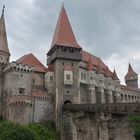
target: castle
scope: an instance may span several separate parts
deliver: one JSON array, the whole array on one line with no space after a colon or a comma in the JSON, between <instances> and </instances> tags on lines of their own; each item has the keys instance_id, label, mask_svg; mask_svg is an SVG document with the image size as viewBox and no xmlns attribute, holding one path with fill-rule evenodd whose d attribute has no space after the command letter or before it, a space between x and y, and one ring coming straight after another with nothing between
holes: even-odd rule
<instances>
[{"instance_id":1,"label":"castle","mask_svg":"<svg viewBox=\"0 0 140 140\"><path fill-rule=\"evenodd\" d=\"M51 47L47 54L47 63L48 67L44 66L33 54L27 54L23 56L16 61L10 62L10 54L8 46L6 32L4 16L4 10L2 13L0 20L0 115L8 120L20 123L21 124L26 124L34 122L43 122L49 120L55 120L57 128L61 127L62 119L62 108L63 104L71 103L74 104L91 104L98 103L139 102L140 100L140 90L138 87L138 75L132 68L131 64L129 64L128 71L125 77L126 87L125 85L121 85L119 80L115 71L111 72L101 59L83 50L84 46L83 47L79 45L75 37L64 6L62 6L59 16L55 31L52 42Z\"/></svg>"}]
</instances>

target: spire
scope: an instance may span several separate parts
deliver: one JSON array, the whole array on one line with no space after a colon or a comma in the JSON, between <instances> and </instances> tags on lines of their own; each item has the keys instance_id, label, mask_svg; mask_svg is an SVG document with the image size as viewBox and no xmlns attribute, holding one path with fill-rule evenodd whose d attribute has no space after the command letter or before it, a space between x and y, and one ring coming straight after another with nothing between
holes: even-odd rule
<instances>
[{"instance_id":1,"label":"spire","mask_svg":"<svg viewBox=\"0 0 140 140\"><path fill-rule=\"evenodd\" d=\"M92 58L89 58L88 63L88 70L93 70L93 65L91 59Z\"/></svg>"},{"instance_id":2,"label":"spire","mask_svg":"<svg viewBox=\"0 0 140 140\"><path fill-rule=\"evenodd\" d=\"M116 73L115 68L113 74L113 79L115 80L119 80L119 79Z\"/></svg>"},{"instance_id":3,"label":"spire","mask_svg":"<svg viewBox=\"0 0 140 140\"><path fill-rule=\"evenodd\" d=\"M130 63L129 62L128 70L127 75L126 73L125 79L128 79L132 76L137 76L137 73L135 72L134 71Z\"/></svg>"},{"instance_id":4,"label":"spire","mask_svg":"<svg viewBox=\"0 0 140 140\"><path fill-rule=\"evenodd\" d=\"M8 49L8 44L6 32L5 22L4 17L4 10L5 6L3 6L3 8L0 20L0 51L2 51L7 52L10 56L9 47Z\"/></svg>"},{"instance_id":5,"label":"spire","mask_svg":"<svg viewBox=\"0 0 140 140\"><path fill-rule=\"evenodd\" d=\"M3 5L2 14L1 16L4 16L5 5Z\"/></svg>"},{"instance_id":6,"label":"spire","mask_svg":"<svg viewBox=\"0 0 140 140\"><path fill-rule=\"evenodd\" d=\"M63 4L60 12L58 21L56 27L55 32L54 34L52 43L51 48L52 48L56 45L66 46L71 47L77 48L81 48L77 42L75 37L70 23L65 9L64 6L64 4Z\"/></svg>"}]
</instances>

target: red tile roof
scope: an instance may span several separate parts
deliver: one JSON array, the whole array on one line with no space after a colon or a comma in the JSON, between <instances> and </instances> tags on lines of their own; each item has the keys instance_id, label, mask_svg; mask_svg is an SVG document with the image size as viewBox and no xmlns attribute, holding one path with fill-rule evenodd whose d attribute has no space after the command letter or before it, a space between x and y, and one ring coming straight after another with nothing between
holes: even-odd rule
<instances>
[{"instance_id":1,"label":"red tile roof","mask_svg":"<svg viewBox=\"0 0 140 140\"><path fill-rule=\"evenodd\" d=\"M135 73L130 63L129 64L128 71L125 77L125 79L128 79L132 76L137 76L137 75L136 71Z\"/></svg>"},{"instance_id":2,"label":"red tile roof","mask_svg":"<svg viewBox=\"0 0 140 140\"><path fill-rule=\"evenodd\" d=\"M4 16L3 13L0 19L0 50L6 52L10 55L9 48L8 47L8 43L7 39L6 30L5 23Z\"/></svg>"},{"instance_id":3,"label":"red tile roof","mask_svg":"<svg viewBox=\"0 0 140 140\"><path fill-rule=\"evenodd\" d=\"M93 65L91 59L92 58L89 58L88 63L88 70L93 70Z\"/></svg>"},{"instance_id":4,"label":"red tile roof","mask_svg":"<svg viewBox=\"0 0 140 140\"><path fill-rule=\"evenodd\" d=\"M109 69L107 65L105 72L105 76L108 77L112 77L112 79L114 75L113 74Z\"/></svg>"},{"instance_id":5,"label":"red tile roof","mask_svg":"<svg viewBox=\"0 0 140 140\"><path fill-rule=\"evenodd\" d=\"M121 89L126 90L132 91L140 93L140 89L138 88L130 87L123 85L121 85Z\"/></svg>"},{"instance_id":6,"label":"red tile roof","mask_svg":"<svg viewBox=\"0 0 140 140\"><path fill-rule=\"evenodd\" d=\"M44 73L47 72L47 68L35 57L32 53L25 55L17 60L16 62L22 64L34 66L36 72L40 72Z\"/></svg>"},{"instance_id":7,"label":"red tile roof","mask_svg":"<svg viewBox=\"0 0 140 140\"><path fill-rule=\"evenodd\" d=\"M88 62L90 58L91 60L91 61L94 66L98 67L98 62L100 64L101 68L105 70L106 68L106 66L100 58L93 55L83 50L81 51L82 55L82 59L83 61Z\"/></svg>"},{"instance_id":8,"label":"red tile roof","mask_svg":"<svg viewBox=\"0 0 140 140\"><path fill-rule=\"evenodd\" d=\"M65 9L64 6L62 6L59 16L55 31L53 38L52 44L51 47L52 48L56 45L66 46L71 47L77 48L81 48L77 42L75 37L70 23Z\"/></svg>"}]
</instances>

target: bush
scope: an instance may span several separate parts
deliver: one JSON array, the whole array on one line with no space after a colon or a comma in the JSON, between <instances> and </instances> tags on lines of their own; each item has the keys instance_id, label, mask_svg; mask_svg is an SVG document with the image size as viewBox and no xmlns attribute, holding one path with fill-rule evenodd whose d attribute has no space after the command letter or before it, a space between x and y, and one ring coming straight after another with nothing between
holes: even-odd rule
<instances>
[{"instance_id":1,"label":"bush","mask_svg":"<svg viewBox=\"0 0 140 140\"><path fill-rule=\"evenodd\" d=\"M54 125L50 122L46 123L48 124L39 124L37 123L31 124L25 127L28 129L34 134L35 138L35 140L55 140L59 139L59 135L55 130L55 129Z\"/></svg>"},{"instance_id":2,"label":"bush","mask_svg":"<svg viewBox=\"0 0 140 140\"><path fill-rule=\"evenodd\" d=\"M28 130L21 126L20 125L5 121L1 121L0 124L0 140L35 140L34 135Z\"/></svg>"},{"instance_id":3,"label":"bush","mask_svg":"<svg viewBox=\"0 0 140 140\"><path fill-rule=\"evenodd\" d=\"M59 135L55 130L55 126L53 122L49 122L45 124L42 124L36 123L24 126L22 126L18 124L6 121L0 121L0 140L57 140L59 139Z\"/></svg>"}]
</instances>

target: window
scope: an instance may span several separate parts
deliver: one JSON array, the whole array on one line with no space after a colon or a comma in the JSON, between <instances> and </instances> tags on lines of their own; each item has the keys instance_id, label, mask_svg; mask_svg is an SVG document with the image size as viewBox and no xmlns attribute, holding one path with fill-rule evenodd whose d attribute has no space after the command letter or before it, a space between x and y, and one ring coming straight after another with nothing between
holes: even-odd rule
<instances>
[{"instance_id":1,"label":"window","mask_svg":"<svg viewBox=\"0 0 140 140\"><path fill-rule=\"evenodd\" d=\"M19 94L24 94L25 90L24 88L19 88Z\"/></svg>"},{"instance_id":2,"label":"window","mask_svg":"<svg viewBox=\"0 0 140 140\"><path fill-rule=\"evenodd\" d=\"M83 71L81 74L81 79L83 79Z\"/></svg>"},{"instance_id":3,"label":"window","mask_svg":"<svg viewBox=\"0 0 140 140\"><path fill-rule=\"evenodd\" d=\"M86 74L84 72L84 80L86 80Z\"/></svg>"},{"instance_id":4,"label":"window","mask_svg":"<svg viewBox=\"0 0 140 140\"><path fill-rule=\"evenodd\" d=\"M93 80L93 77L91 75L90 80Z\"/></svg>"},{"instance_id":5,"label":"window","mask_svg":"<svg viewBox=\"0 0 140 140\"><path fill-rule=\"evenodd\" d=\"M50 81L53 81L53 76L50 76Z\"/></svg>"},{"instance_id":6,"label":"window","mask_svg":"<svg viewBox=\"0 0 140 140\"><path fill-rule=\"evenodd\" d=\"M68 80L70 80L70 75L68 73L66 76L67 81Z\"/></svg>"},{"instance_id":7,"label":"window","mask_svg":"<svg viewBox=\"0 0 140 140\"><path fill-rule=\"evenodd\" d=\"M82 72L81 74L81 78L82 80L86 80L86 73Z\"/></svg>"},{"instance_id":8,"label":"window","mask_svg":"<svg viewBox=\"0 0 140 140\"><path fill-rule=\"evenodd\" d=\"M35 82L35 79L32 79L32 83L34 86Z\"/></svg>"}]
</instances>

